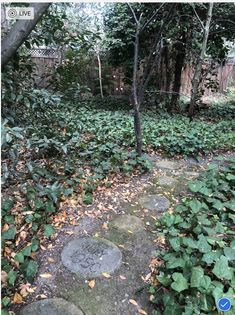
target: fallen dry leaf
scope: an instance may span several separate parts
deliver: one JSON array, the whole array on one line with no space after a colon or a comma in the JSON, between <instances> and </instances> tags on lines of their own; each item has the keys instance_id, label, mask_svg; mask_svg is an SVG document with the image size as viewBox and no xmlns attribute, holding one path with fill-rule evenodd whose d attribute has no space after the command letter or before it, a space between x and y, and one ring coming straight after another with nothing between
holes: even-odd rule
<instances>
[{"instance_id":1,"label":"fallen dry leaf","mask_svg":"<svg viewBox=\"0 0 235 315\"><path fill-rule=\"evenodd\" d=\"M47 259L49 263L54 263L55 261L53 258L49 257L47 258L49 259Z\"/></svg>"},{"instance_id":2,"label":"fallen dry leaf","mask_svg":"<svg viewBox=\"0 0 235 315\"><path fill-rule=\"evenodd\" d=\"M151 275L153 274L149 273L144 277L143 276L144 281L148 281L151 277Z\"/></svg>"},{"instance_id":3,"label":"fallen dry leaf","mask_svg":"<svg viewBox=\"0 0 235 315\"><path fill-rule=\"evenodd\" d=\"M2 232L4 232L8 230L9 228L9 226L6 222L2 228Z\"/></svg>"},{"instance_id":4,"label":"fallen dry leaf","mask_svg":"<svg viewBox=\"0 0 235 315\"><path fill-rule=\"evenodd\" d=\"M10 255L12 253L12 249L8 247L5 247L4 249L6 254Z\"/></svg>"},{"instance_id":5,"label":"fallen dry leaf","mask_svg":"<svg viewBox=\"0 0 235 315\"><path fill-rule=\"evenodd\" d=\"M22 303L23 299L21 295L20 294L16 292L14 295L13 302L14 304L18 304Z\"/></svg>"},{"instance_id":6,"label":"fallen dry leaf","mask_svg":"<svg viewBox=\"0 0 235 315\"><path fill-rule=\"evenodd\" d=\"M26 297L28 294L29 293L27 289L27 285L23 284L21 287L20 291L20 295L23 297Z\"/></svg>"},{"instance_id":7,"label":"fallen dry leaf","mask_svg":"<svg viewBox=\"0 0 235 315\"><path fill-rule=\"evenodd\" d=\"M129 302L134 305L137 306L138 306L138 303L133 299L129 299Z\"/></svg>"},{"instance_id":8,"label":"fallen dry leaf","mask_svg":"<svg viewBox=\"0 0 235 315\"><path fill-rule=\"evenodd\" d=\"M94 288L95 284L95 280L92 280L88 282L88 285L91 289Z\"/></svg>"},{"instance_id":9,"label":"fallen dry leaf","mask_svg":"<svg viewBox=\"0 0 235 315\"><path fill-rule=\"evenodd\" d=\"M146 311L142 310L144 309L139 309L138 312L143 315L147 315Z\"/></svg>"},{"instance_id":10,"label":"fallen dry leaf","mask_svg":"<svg viewBox=\"0 0 235 315\"><path fill-rule=\"evenodd\" d=\"M132 234L134 233L130 230L128 230L128 233Z\"/></svg>"},{"instance_id":11,"label":"fallen dry leaf","mask_svg":"<svg viewBox=\"0 0 235 315\"><path fill-rule=\"evenodd\" d=\"M119 244L118 246L122 248L124 248L124 245Z\"/></svg>"},{"instance_id":12,"label":"fallen dry leaf","mask_svg":"<svg viewBox=\"0 0 235 315\"><path fill-rule=\"evenodd\" d=\"M76 225L76 220L74 219L70 221L71 226L72 225Z\"/></svg>"},{"instance_id":13,"label":"fallen dry leaf","mask_svg":"<svg viewBox=\"0 0 235 315\"><path fill-rule=\"evenodd\" d=\"M25 290L30 293L36 292L35 291L37 287L30 288L31 284L30 286L30 283L25 283L27 284L23 284L19 287L21 288L19 289L24 291ZM22 295L24 294L19 293Z\"/></svg>"},{"instance_id":14,"label":"fallen dry leaf","mask_svg":"<svg viewBox=\"0 0 235 315\"><path fill-rule=\"evenodd\" d=\"M106 278L111 278L111 275L109 273L103 272L102 275Z\"/></svg>"},{"instance_id":15,"label":"fallen dry leaf","mask_svg":"<svg viewBox=\"0 0 235 315\"><path fill-rule=\"evenodd\" d=\"M74 234L74 231L66 231L66 234L70 235Z\"/></svg>"},{"instance_id":16,"label":"fallen dry leaf","mask_svg":"<svg viewBox=\"0 0 235 315\"><path fill-rule=\"evenodd\" d=\"M40 274L40 277L43 278L48 278L52 277L52 275L48 273L44 273L46 274Z\"/></svg>"},{"instance_id":17,"label":"fallen dry leaf","mask_svg":"<svg viewBox=\"0 0 235 315\"><path fill-rule=\"evenodd\" d=\"M37 295L36 298L46 299L48 297L44 294L39 294L41 295Z\"/></svg>"},{"instance_id":18,"label":"fallen dry leaf","mask_svg":"<svg viewBox=\"0 0 235 315\"><path fill-rule=\"evenodd\" d=\"M30 293L34 293L37 287L29 288L28 286L27 291Z\"/></svg>"},{"instance_id":19,"label":"fallen dry leaf","mask_svg":"<svg viewBox=\"0 0 235 315\"><path fill-rule=\"evenodd\" d=\"M103 229L108 229L108 224L107 223L103 223L102 228Z\"/></svg>"},{"instance_id":20,"label":"fallen dry leaf","mask_svg":"<svg viewBox=\"0 0 235 315\"><path fill-rule=\"evenodd\" d=\"M118 276L123 280L127 279L126 278L126 277L122 275Z\"/></svg>"}]
</instances>

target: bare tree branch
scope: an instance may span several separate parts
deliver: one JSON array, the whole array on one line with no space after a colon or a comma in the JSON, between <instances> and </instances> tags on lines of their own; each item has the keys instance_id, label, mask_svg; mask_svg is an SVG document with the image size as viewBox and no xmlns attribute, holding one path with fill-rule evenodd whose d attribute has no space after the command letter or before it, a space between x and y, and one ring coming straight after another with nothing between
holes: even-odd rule
<instances>
[{"instance_id":1,"label":"bare tree branch","mask_svg":"<svg viewBox=\"0 0 235 315\"><path fill-rule=\"evenodd\" d=\"M139 22L139 20L138 20L134 11L131 5L129 4L131 3L127 3L127 4L129 7L132 13L136 23L137 25Z\"/></svg>"},{"instance_id":2,"label":"bare tree branch","mask_svg":"<svg viewBox=\"0 0 235 315\"><path fill-rule=\"evenodd\" d=\"M154 11L156 12L152 15L152 17L147 20L145 24L141 27L141 31L143 31L152 21L156 16L160 10L165 4L164 2L162 5L161 3L161 6L156 10L158 11Z\"/></svg>"},{"instance_id":3,"label":"bare tree branch","mask_svg":"<svg viewBox=\"0 0 235 315\"><path fill-rule=\"evenodd\" d=\"M194 4L191 5L198 20L203 30L205 29L205 27L199 16L196 11L195 6L194 8Z\"/></svg>"}]
</instances>

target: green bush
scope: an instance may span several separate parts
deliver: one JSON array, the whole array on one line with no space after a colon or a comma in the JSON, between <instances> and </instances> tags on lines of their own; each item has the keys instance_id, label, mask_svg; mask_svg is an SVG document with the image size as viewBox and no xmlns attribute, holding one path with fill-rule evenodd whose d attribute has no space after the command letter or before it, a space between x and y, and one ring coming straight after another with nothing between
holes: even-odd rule
<instances>
[{"instance_id":1,"label":"green bush","mask_svg":"<svg viewBox=\"0 0 235 315\"><path fill-rule=\"evenodd\" d=\"M234 213L235 203L235 194L234 190L235 178L234 174L235 166L235 159L230 159L225 167L219 169L217 165L211 165L208 170L198 179L189 183L189 187L194 195L183 199L181 204L177 206L172 214L168 213L162 217L157 226L159 232L166 240L165 250L157 251L156 256L161 259L161 264L157 268L157 273L156 277L158 284L150 288L150 292L155 296L153 302L157 307L156 315L165 314L189 315L200 314L219 314L216 307L217 301L222 297L229 297L234 308L235 304L234 300L235 288L235 243L234 239L235 233L234 229L235 217ZM235 313L233 309L225 314L231 315Z\"/></svg>"}]
</instances>

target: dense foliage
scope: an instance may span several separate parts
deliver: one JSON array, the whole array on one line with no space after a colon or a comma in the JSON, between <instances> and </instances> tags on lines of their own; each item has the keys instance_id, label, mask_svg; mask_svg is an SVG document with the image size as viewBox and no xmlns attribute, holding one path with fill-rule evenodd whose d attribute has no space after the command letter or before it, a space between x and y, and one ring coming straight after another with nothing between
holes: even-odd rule
<instances>
[{"instance_id":1,"label":"dense foliage","mask_svg":"<svg viewBox=\"0 0 235 315\"><path fill-rule=\"evenodd\" d=\"M235 159L231 157L222 168L212 164L207 171L194 181L189 183L189 188L194 196L184 198L181 203L175 209L173 213L164 215L157 225L158 231L165 239L165 249L157 252L157 257L161 258L161 263L157 267L156 284L149 289L154 296L153 301L157 306L156 314L175 314L179 315L208 314L219 314L216 307L219 298L225 296L231 300L233 307L227 314L233 314L235 287L234 263L235 257L234 225L235 221L234 211L235 203L235 193L234 189L235 179L234 173L235 167Z\"/></svg>"},{"instance_id":2,"label":"dense foliage","mask_svg":"<svg viewBox=\"0 0 235 315\"><path fill-rule=\"evenodd\" d=\"M37 271L37 264L34 258L40 244L39 237L51 237L55 231L53 224L53 218L57 213L60 201L77 196L77 203L92 204L94 192L101 185L109 185L116 173L129 174L137 170L144 171L151 167L151 163L144 157L137 157L134 148L135 142L132 112L124 102L123 110L115 110L119 105L111 99L104 102L101 109L101 99L94 99L89 103L75 104L61 102L60 96L53 95L45 90L33 90L26 98L25 114L20 116L19 127L14 127L14 122L8 112L2 125L3 185L3 245L4 249L3 270L8 276L7 281L4 285L4 305L9 303L12 290L25 279L30 282ZM146 153L160 150L171 156L176 154L196 156L218 150L232 148L234 144L233 139L234 124L232 120L232 110L235 106L231 104L226 108L212 107L209 112L210 119L213 114L214 119L207 122L205 115L199 117L192 122L186 117L180 115L173 117L163 112L147 111L142 113L143 121L143 138ZM223 110L223 117L216 112Z\"/></svg>"},{"instance_id":3,"label":"dense foliage","mask_svg":"<svg viewBox=\"0 0 235 315\"><path fill-rule=\"evenodd\" d=\"M32 289L28 283L33 281L38 269L36 258L38 250L43 247L45 242L55 234L57 226L55 222L60 213L62 201L84 206L92 204L98 188L109 187L120 178L147 171L152 167L147 154L161 153L167 156L193 156L198 158L203 155L234 148L234 94L228 97L230 102L218 103L206 108L199 108L194 120L190 121L185 114L187 110L187 103L179 102L176 115L169 115L166 111L171 96L165 97L159 91L161 80L154 71L164 63L168 73L164 79L169 88L172 82L167 76L174 75L171 67L178 49L173 45L179 43L186 32L190 37L187 43L187 55L190 61L194 60L191 55L198 54L201 38L200 25L190 4L175 5L174 16L163 32L159 32L159 45L156 46L158 58L151 65L149 70L153 75L145 102L141 108L141 122L144 155L140 156L135 151L135 141L133 110L129 96L133 63L133 39L135 20L126 4L108 5L101 8L98 4L61 4L52 4L10 61L4 66L2 76L2 249L3 307L19 303ZM147 23L145 31L140 35L140 53L138 57L141 72L144 68L144 61L148 55L153 56L149 48L167 13L170 5L152 4L132 4L138 18L142 16ZM200 186L200 193L204 193L206 201L198 194L198 200L184 202L182 215L196 221L198 215L206 216L204 204L211 205L219 211L223 202L225 209L230 208L218 191L218 202L206 195L208 191L220 190L220 180L226 181L225 190L234 178L224 173L216 173L213 169L209 173L217 177L218 187L209 175L205 188L199 181L190 187L195 190ZM213 43L208 46L211 56L223 59L227 52L223 38L233 37L235 33L230 29L234 6L218 4L211 35ZM36 74L36 66L30 55L30 49L46 47L59 51L61 58L45 75L46 87L41 88L41 79ZM116 84L117 95L102 98L101 85L105 96L113 91L114 66L121 66L127 77ZM206 10L206 6L197 3L198 14L203 20ZM222 284L229 291L230 279L224 285L223 278L218 287L222 289ZM226 258L229 265L228 249L224 250L223 265ZM230 216L225 214L222 220L230 224ZM227 238L218 246L223 250L223 243L229 246ZM195 32L188 33L192 22ZM220 19L224 11L228 20ZM205 271L206 277L210 277L210 269ZM159 14L151 18L154 9ZM208 240L209 246L214 245L213 240ZM195 273L202 273L201 269L196 269ZM191 207L192 212L183 211ZM211 227L215 223L212 215ZM2 32L7 35L8 27ZM203 209L198 209L199 202ZM162 301L155 302L162 306ZM175 221L175 225L183 223Z\"/></svg>"}]
</instances>

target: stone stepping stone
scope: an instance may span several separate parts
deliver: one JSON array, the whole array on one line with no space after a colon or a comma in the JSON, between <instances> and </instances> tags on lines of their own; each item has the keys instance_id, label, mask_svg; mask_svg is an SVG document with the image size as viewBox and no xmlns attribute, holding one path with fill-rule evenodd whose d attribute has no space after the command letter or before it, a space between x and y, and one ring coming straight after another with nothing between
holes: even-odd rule
<instances>
[{"instance_id":1,"label":"stone stepping stone","mask_svg":"<svg viewBox=\"0 0 235 315\"><path fill-rule=\"evenodd\" d=\"M135 216L131 215L123 215L118 217L111 222L111 226L112 226L120 230L127 231L125 232L131 231L134 233L145 230L144 229L144 226L143 221L139 218Z\"/></svg>"},{"instance_id":2,"label":"stone stepping stone","mask_svg":"<svg viewBox=\"0 0 235 315\"><path fill-rule=\"evenodd\" d=\"M164 186L170 186L176 183L176 179L175 179L172 177L165 176L161 176L160 178L159 176L158 183L159 185Z\"/></svg>"},{"instance_id":3,"label":"stone stepping stone","mask_svg":"<svg viewBox=\"0 0 235 315\"><path fill-rule=\"evenodd\" d=\"M157 211L161 212L166 210L170 207L170 203L168 199L166 197L158 195L147 195L140 198L139 203L145 208L152 211Z\"/></svg>"},{"instance_id":4,"label":"stone stepping stone","mask_svg":"<svg viewBox=\"0 0 235 315\"><path fill-rule=\"evenodd\" d=\"M171 161L165 160L163 160L155 163L156 167L160 168L161 169L166 169L175 170L180 168L181 166L182 165L178 162Z\"/></svg>"},{"instance_id":5,"label":"stone stepping stone","mask_svg":"<svg viewBox=\"0 0 235 315\"><path fill-rule=\"evenodd\" d=\"M102 275L103 272L111 273L119 267L122 261L122 254L118 247L111 242L107 240L98 238L86 237L75 239L67 244L62 251L61 256L62 262L65 267L70 271L84 277L96 277Z\"/></svg>"},{"instance_id":6,"label":"stone stepping stone","mask_svg":"<svg viewBox=\"0 0 235 315\"><path fill-rule=\"evenodd\" d=\"M53 298L51 299L47 299L34 302L24 307L19 313L19 315L84 315L84 314L78 307L73 304L61 298Z\"/></svg>"}]
</instances>

